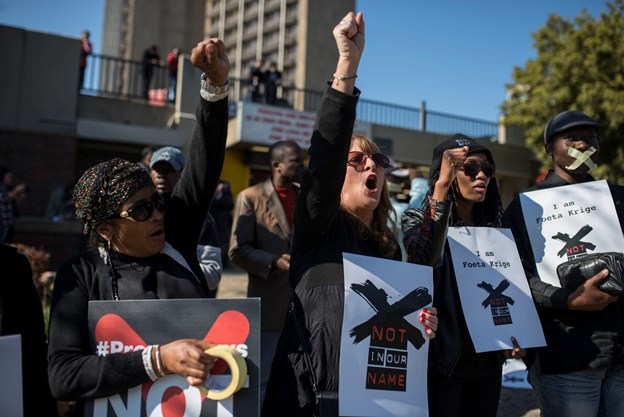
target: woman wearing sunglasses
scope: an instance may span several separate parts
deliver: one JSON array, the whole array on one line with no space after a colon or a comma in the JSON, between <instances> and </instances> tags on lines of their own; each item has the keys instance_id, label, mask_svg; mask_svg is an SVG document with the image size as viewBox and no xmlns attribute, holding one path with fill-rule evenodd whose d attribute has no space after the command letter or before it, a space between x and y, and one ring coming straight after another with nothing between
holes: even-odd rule
<instances>
[{"instance_id":1,"label":"woman wearing sunglasses","mask_svg":"<svg viewBox=\"0 0 624 417\"><path fill-rule=\"evenodd\" d=\"M149 346L143 350L99 356L95 355L89 341L87 320L89 300L121 300L187 298L204 298L210 295L196 257L196 249L200 232L223 165L228 118L227 89L229 63L222 41L211 39L199 43L192 51L190 62L204 72L200 102L196 113L198 122L190 148L190 159L169 200L165 202L157 191L147 171L139 165L117 158L99 164L87 170L75 185L74 198L77 216L82 222L90 241L89 250L65 262L58 271L54 288L49 335L49 378L53 394L58 400L75 401L109 396L171 373L180 374L192 385L201 384L216 359L203 353L211 344L204 341L191 339L177 340L161 346ZM84 407L76 407L68 415L82 415Z\"/></svg>"},{"instance_id":2,"label":"woman wearing sunglasses","mask_svg":"<svg viewBox=\"0 0 624 417\"><path fill-rule=\"evenodd\" d=\"M461 226L501 227L502 205L495 177L495 165L491 151L468 136L458 134L449 138L434 149L429 179L430 188L421 208L405 210L402 219L405 246L409 262L434 266L434 299L433 304L444 318L438 327L438 339L430 345L428 387L430 417L450 417L469 416L496 417L501 387L501 366L504 358L521 358L525 353L512 338L515 349L501 352L476 353L469 334L460 302L449 248L446 239L449 226Z\"/></svg>"},{"instance_id":3,"label":"woman wearing sunglasses","mask_svg":"<svg viewBox=\"0 0 624 417\"><path fill-rule=\"evenodd\" d=\"M291 254L290 283L294 290L290 309L275 354L262 411L262 416L338 416L337 399L340 346L344 300L344 274L342 260L343 252L382 258L400 260L400 250L393 233L387 225L391 205L384 174L389 161L371 140L361 135L352 135L359 92L355 87L355 77L364 45L364 23L362 15L350 12L332 31L340 54L331 86L324 95L317 117L316 128L311 138L309 170L304 173L295 214L295 224ZM421 319L428 328L427 332L432 338L437 325L435 311L422 314ZM318 405L313 385L322 395Z\"/></svg>"}]
</instances>

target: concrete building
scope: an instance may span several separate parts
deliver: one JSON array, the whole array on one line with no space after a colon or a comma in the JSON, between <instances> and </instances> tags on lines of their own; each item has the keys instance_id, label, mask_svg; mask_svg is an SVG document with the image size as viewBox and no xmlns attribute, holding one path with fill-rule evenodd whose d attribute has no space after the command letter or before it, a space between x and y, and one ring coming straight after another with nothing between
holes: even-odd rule
<instances>
[{"instance_id":1,"label":"concrete building","mask_svg":"<svg viewBox=\"0 0 624 417\"><path fill-rule=\"evenodd\" d=\"M264 59L267 63L274 62L282 73L284 86L301 89L316 89L332 76L326 72L337 59L335 48L328 47L333 41L331 30L335 26L337 17L343 16L346 12L355 8L355 0L207 0L205 31L209 37L219 37L226 42L233 69L232 76L242 80L248 80L249 70L255 60Z\"/></svg>"},{"instance_id":2,"label":"concrete building","mask_svg":"<svg viewBox=\"0 0 624 417\"><path fill-rule=\"evenodd\" d=\"M52 254L52 268L77 251L82 241L80 224L60 223L43 218L49 197L56 188L73 184L86 168L104 160L117 156L138 162L142 147L151 144L177 146L186 151L194 126L194 111L199 98L199 72L182 55L178 77L178 92L175 104L137 99L120 91L104 91L98 81L106 76L105 57L93 56L89 58L86 81L96 83L78 92L79 39L47 34L0 25L0 54L11 58L5 63L0 83L0 164L11 167L18 181L24 181L31 185L32 193L19 207L21 217L16 225L16 241L38 247L42 246ZM294 106L273 106L245 101L233 91L230 96L231 110L228 137L228 148L222 177L230 182L235 193L268 175L267 148L277 140L292 139L307 148L315 116L314 111L301 111ZM401 163L428 166L433 148L448 136L448 132L432 133L418 127L418 115L425 117L425 112L410 108L412 122L398 123L368 115L368 107L381 104L359 100L357 129L373 137L392 158ZM497 173L504 203L508 203L515 193L525 188L536 175L532 165L532 152L525 147L522 133L500 125L497 143L487 143L497 162ZM314 90L326 89L325 79L334 62L327 62L324 68L317 69L321 79ZM384 113L392 112L395 107L384 103ZM458 131L480 137L461 127L452 127ZM101 77L89 77L89 71L100 71ZM456 117L464 124L467 118ZM493 122L488 122L490 128L497 125Z\"/></svg>"}]
</instances>

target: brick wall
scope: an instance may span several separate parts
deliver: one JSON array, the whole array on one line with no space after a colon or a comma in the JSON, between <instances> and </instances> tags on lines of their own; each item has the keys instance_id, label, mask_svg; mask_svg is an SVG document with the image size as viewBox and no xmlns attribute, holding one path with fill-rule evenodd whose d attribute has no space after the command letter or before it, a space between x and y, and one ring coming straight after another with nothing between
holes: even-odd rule
<instances>
[{"instance_id":1,"label":"brick wall","mask_svg":"<svg viewBox=\"0 0 624 417\"><path fill-rule=\"evenodd\" d=\"M6 166L13 171L15 182L26 182L31 188L31 192L25 200L18 204L18 211L21 216L43 216L51 193L55 188L75 183L74 173L77 142L75 138L41 134L34 134L0 131L0 165Z\"/></svg>"}]
</instances>

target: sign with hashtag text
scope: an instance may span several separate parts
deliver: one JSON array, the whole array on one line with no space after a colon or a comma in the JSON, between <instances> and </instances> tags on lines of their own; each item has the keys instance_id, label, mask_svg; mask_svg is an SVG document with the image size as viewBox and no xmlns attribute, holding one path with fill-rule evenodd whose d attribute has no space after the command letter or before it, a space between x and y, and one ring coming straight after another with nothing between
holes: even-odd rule
<instances>
[{"instance_id":1,"label":"sign with hashtag text","mask_svg":"<svg viewBox=\"0 0 624 417\"><path fill-rule=\"evenodd\" d=\"M85 402L85 417L210 417L259 416L260 326L260 300L256 298L227 300L205 299L103 301L90 301L89 306L89 325L94 354L105 356L144 349L148 345L158 344L163 345L175 340L188 338L201 339L217 344L227 344L237 350L246 361L248 373L242 389L224 400L214 401L209 399L197 388L189 385L181 375L171 374L112 396ZM211 370L210 383L214 386L226 388L232 380L227 364L220 359Z\"/></svg>"}]
</instances>

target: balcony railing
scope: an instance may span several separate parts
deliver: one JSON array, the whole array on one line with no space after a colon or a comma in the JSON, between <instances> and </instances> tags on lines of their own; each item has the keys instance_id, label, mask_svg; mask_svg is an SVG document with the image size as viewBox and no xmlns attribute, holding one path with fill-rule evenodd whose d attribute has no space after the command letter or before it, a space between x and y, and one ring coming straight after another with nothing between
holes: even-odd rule
<instances>
[{"instance_id":1,"label":"balcony railing","mask_svg":"<svg viewBox=\"0 0 624 417\"><path fill-rule=\"evenodd\" d=\"M360 98L358 105L357 114L358 121L387 126L443 134L463 133L475 138L490 139L498 135L498 123L425 109L424 104L420 107L411 107ZM94 54L89 56L82 94L94 95L106 97L123 97L131 99L145 99L143 68L141 62ZM324 92L283 86L278 89L278 99L275 105L295 108L302 111L317 112ZM167 78L167 68L163 65L153 67L153 74L150 82L148 104L166 106ZM234 111L236 102L250 99L249 87L246 79L231 78L230 100Z\"/></svg>"}]
</instances>

